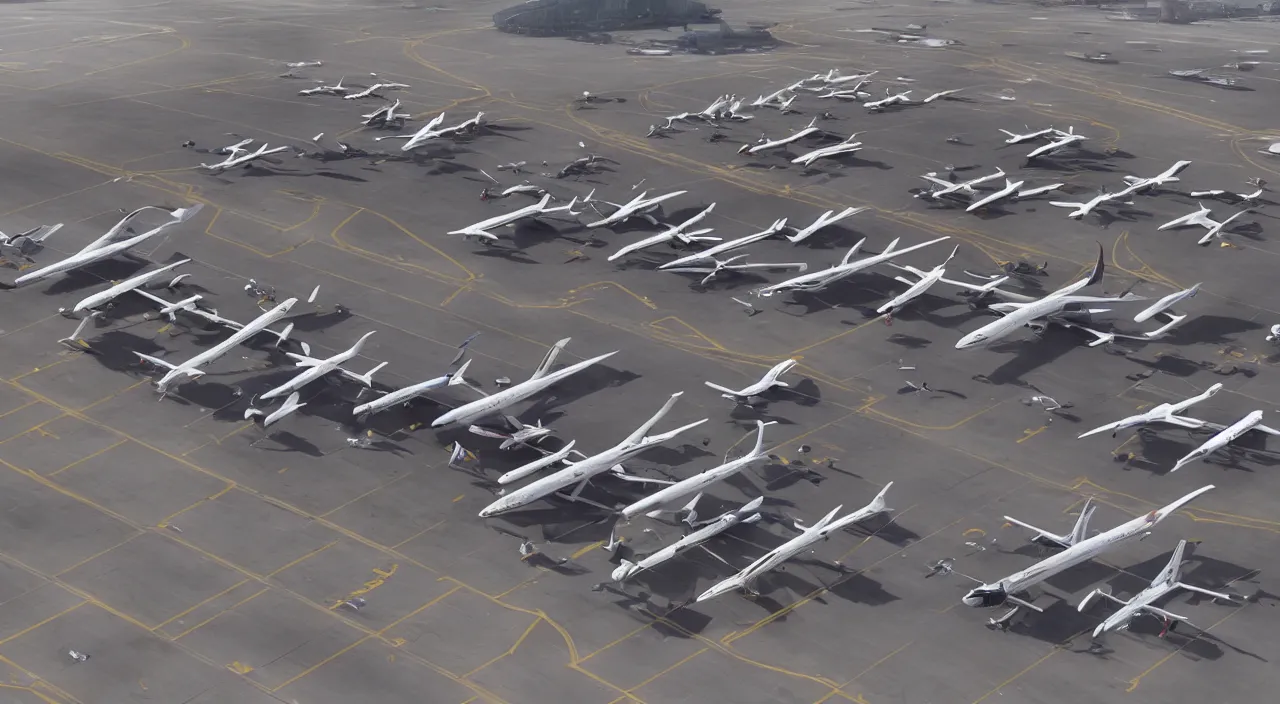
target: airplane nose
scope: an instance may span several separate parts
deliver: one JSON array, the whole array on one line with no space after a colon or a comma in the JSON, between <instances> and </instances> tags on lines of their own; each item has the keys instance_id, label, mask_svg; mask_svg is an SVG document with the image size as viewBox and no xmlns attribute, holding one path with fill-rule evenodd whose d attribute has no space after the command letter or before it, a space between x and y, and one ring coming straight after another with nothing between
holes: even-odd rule
<instances>
[{"instance_id":1,"label":"airplane nose","mask_svg":"<svg viewBox=\"0 0 1280 704\"><path fill-rule=\"evenodd\" d=\"M974 607L979 607L983 605L984 601L982 597L973 593L975 592L970 592L962 598L962 603L967 606Z\"/></svg>"}]
</instances>

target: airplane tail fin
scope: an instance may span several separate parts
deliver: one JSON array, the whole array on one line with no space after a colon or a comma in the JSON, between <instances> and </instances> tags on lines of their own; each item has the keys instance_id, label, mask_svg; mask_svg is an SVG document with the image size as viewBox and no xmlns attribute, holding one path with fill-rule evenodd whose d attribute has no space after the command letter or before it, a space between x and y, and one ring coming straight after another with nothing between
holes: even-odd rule
<instances>
[{"instance_id":1,"label":"airplane tail fin","mask_svg":"<svg viewBox=\"0 0 1280 704\"><path fill-rule=\"evenodd\" d=\"M368 388L372 388L372 378L374 374L386 366L387 366L388 362L381 362L368 372L362 375L359 375L348 373L347 376L352 379L361 383Z\"/></svg>"},{"instance_id":2,"label":"airplane tail fin","mask_svg":"<svg viewBox=\"0 0 1280 704\"><path fill-rule=\"evenodd\" d=\"M1010 137L1014 137L1018 136L1016 133L1000 128L999 131L1005 134Z\"/></svg>"},{"instance_id":3,"label":"airplane tail fin","mask_svg":"<svg viewBox=\"0 0 1280 704\"><path fill-rule=\"evenodd\" d=\"M883 250L882 254L886 254L894 251L899 243L901 238L896 238L891 241L887 247Z\"/></svg>"},{"instance_id":4,"label":"airplane tail fin","mask_svg":"<svg viewBox=\"0 0 1280 704\"><path fill-rule=\"evenodd\" d=\"M764 432L766 426L777 421L772 421L768 423L757 420L758 432L755 445L749 454L756 457L762 453L764 442Z\"/></svg>"},{"instance_id":5,"label":"airplane tail fin","mask_svg":"<svg viewBox=\"0 0 1280 704\"><path fill-rule=\"evenodd\" d=\"M886 502L887 493L892 486L894 482L890 481L863 510L869 516L891 511L894 510L887 507Z\"/></svg>"},{"instance_id":6,"label":"airplane tail fin","mask_svg":"<svg viewBox=\"0 0 1280 704\"><path fill-rule=\"evenodd\" d=\"M135 355L153 365L170 370L176 370L177 366L161 359L135 351Z\"/></svg>"},{"instance_id":7,"label":"airplane tail fin","mask_svg":"<svg viewBox=\"0 0 1280 704\"><path fill-rule=\"evenodd\" d=\"M549 372L557 357L566 345L570 342L571 338L565 338L558 341L547 353L544 358L530 378L530 382L541 378Z\"/></svg>"},{"instance_id":8,"label":"airplane tail fin","mask_svg":"<svg viewBox=\"0 0 1280 704\"><path fill-rule=\"evenodd\" d=\"M1075 545L1087 538L1087 534L1089 522L1096 508L1091 496L1085 503L1070 535L1069 541L1069 545Z\"/></svg>"},{"instance_id":9,"label":"airplane tail fin","mask_svg":"<svg viewBox=\"0 0 1280 704\"><path fill-rule=\"evenodd\" d=\"M652 428L657 423L667 414L679 399L683 392L677 392L669 397L662 408L649 419L626 438L625 444L634 444L640 442Z\"/></svg>"},{"instance_id":10,"label":"airplane tail fin","mask_svg":"<svg viewBox=\"0 0 1280 704\"><path fill-rule=\"evenodd\" d=\"M57 224L41 226L22 234L33 242L40 243L63 227L62 223Z\"/></svg>"},{"instance_id":11,"label":"airplane tail fin","mask_svg":"<svg viewBox=\"0 0 1280 704\"><path fill-rule=\"evenodd\" d=\"M1180 540L1178 544L1173 551L1169 561L1155 578L1151 581L1152 586L1171 584L1178 583L1181 571L1181 566L1184 560L1184 554L1187 543L1187 540Z\"/></svg>"},{"instance_id":12,"label":"airplane tail fin","mask_svg":"<svg viewBox=\"0 0 1280 704\"><path fill-rule=\"evenodd\" d=\"M855 257L866 240L866 238L864 237L852 246L848 252L842 260L841 264L844 265L848 264Z\"/></svg>"},{"instance_id":13,"label":"airplane tail fin","mask_svg":"<svg viewBox=\"0 0 1280 704\"><path fill-rule=\"evenodd\" d=\"M1086 285L1093 285L1099 283L1103 280L1105 269L1104 254L1102 245L1098 242L1098 256L1093 269Z\"/></svg>"},{"instance_id":14,"label":"airplane tail fin","mask_svg":"<svg viewBox=\"0 0 1280 704\"><path fill-rule=\"evenodd\" d=\"M1006 515L1002 517L1009 523L1031 531L1035 531L1036 535L1032 540L1039 541L1042 539L1047 539L1060 546L1065 547L1069 546L1072 539L1071 535L1059 535Z\"/></svg>"},{"instance_id":15,"label":"airplane tail fin","mask_svg":"<svg viewBox=\"0 0 1280 704\"><path fill-rule=\"evenodd\" d=\"M454 372L449 377L448 386L467 385L464 375L472 360L468 359Z\"/></svg>"}]
</instances>

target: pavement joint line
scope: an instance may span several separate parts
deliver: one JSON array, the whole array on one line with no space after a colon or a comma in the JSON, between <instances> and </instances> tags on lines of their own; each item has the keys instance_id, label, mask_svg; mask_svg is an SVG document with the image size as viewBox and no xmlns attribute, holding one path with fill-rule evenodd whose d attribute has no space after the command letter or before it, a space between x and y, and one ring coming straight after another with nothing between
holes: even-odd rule
<instances>
[{"instance_id":1,"label":"pavement joint line","mask_svg":"<svg viewBox=\"0 0 1280 704\"><path fill-rule=\"evenodd\" d=\"M54 477L63 472L104 454L116 448L129 442L129 439L121 439L116 442L81 458L69 463L49 474L48 477Z\"/></svg>"}]
</instances>

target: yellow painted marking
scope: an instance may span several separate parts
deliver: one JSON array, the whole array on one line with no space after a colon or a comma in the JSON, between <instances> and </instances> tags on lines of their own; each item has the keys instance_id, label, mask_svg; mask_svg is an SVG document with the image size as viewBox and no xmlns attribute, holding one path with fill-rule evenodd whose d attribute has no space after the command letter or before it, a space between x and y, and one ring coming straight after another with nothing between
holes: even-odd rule
<instances>
[{"instance_id":1,"label":"yellow painted marking","mask_svg":"<svg viewBox=\"0 0 1280 704\"><path fill-rule=\"evenodd\" d=\"M238 661L234 661L226 667L232 671L241 675L245 675L253 671L254 668L243 664Z\"/></svg>"},{"instance_id":2,"label":"yellow painted marking","mask_svg":"<svg viewBox=\"0 0 1280 704\"><path fill-rule=\"evenodd\" d=\"M966 530L962 533L962 537L968 537L971 535L975 535L978 537L982 537L986 535L986 531L982 529L978 528L971 528Z\"/></svg>"},{"instance_id":3,"label":"yellow painted marking","mask_svg":"<svg viewBox=\"0 0 1280 704\"><path fill-rule=\"evenodd\" d=\"M370 593L385 583L387 579L394 575L398 569L399 565L394 562L388 570L374 569L375 578L364 583L362 587L351 592L344 598L329 607L332 610L339 608L343 604L352 599L359 596Z\"/></svg>"},{"instance_id":4,"label":"yellow painted marking","mask_svg":"<svg viewBox=\"0 0 1280 704\"><path fill-rule=\"evenodd\" d=\"M1024 430L1024 436L1016 441L1018 445L1036 436L1048 428L1048 426L1046 425L1035 429Z\"/></svg>"},{"instance_id":5,"label":"yellow painted marking","mask_svg":"<svg viewBox=\"0 0 1280 704\"><path fill-rule=\"evenodd\" d=\"M115 448L128 442L128 439L121 439L115 443L70 463L51 473L49 476L52 477L85 462L95 458Z\"/></svg>"},{"instance_id":6,"label":"yellow painted marking","mask_svg":"<svg viewBox=\"0 0 1280 704\"><path fill-rule=\"evenodd\" d=\"M583 547L571 554L571 559L577 559L595 549L599 548L605 544L605 541L598 541Z\"/></svg>"},{"instance_id":7,"label":"yellow painted marking","mask_svg":"<svg viewBox=\"0 0 1280 704\"><path fill-rule=\"evenodd\" d=\"M1038 666L1058 653L1062 652L1062 648L1054 647L1052 650L1014 675L1005 680L981 697L973 701L973 704L980 704L999 692L1003 688L1007 686L1034 669Z\"/></svg>"},{"instance_id":8,"label":"yellow painted marking","mask_svg":"<svg viewBox=\"0 0 1280 704\"><path fill-rule=\"evenodd\" d=\"M246 584L251 580L245 579L234 584L226 589L199 602L195 605L186 610L155 626L153 630L157 630L174 621L178 620L199 608L221 597L226 595L237 588Z\"/></svg>"},{"instance_id":9,"label":"yellow painted marking","mask_svg":"<svg viewBox=\"0 0 1280 704\"><path fill-rule=\"evenodd\" d=\"M464 499L465 498L465 494L461 494L463 495L459 495L452 500L452 503L456 503Z\"/></svg>"},{"instance_id":10,"label":"yellow painted marking","mask_svg":"<svg viewBox=\"0 0 1280 704\"><path fill-rule=\"evenodd\" d=\"M300 557L286 564L267 574L266 577L271 577L281 573L323 552L337 544L338 541L333 541Z\"/></svg>"},{"instance_id":11,"label":"yellow painted marking","mask_svg":"<svg viewBox=\"0 0 1280 704\"><path fill-rule=\"evenodd\" d=\"M82 601L74 605L40 621L18 632L4 638L0 640L0 644L7 643L39 628L53 621L78 609L88 603L88 601Z\"/></svg>"}]
</instances>

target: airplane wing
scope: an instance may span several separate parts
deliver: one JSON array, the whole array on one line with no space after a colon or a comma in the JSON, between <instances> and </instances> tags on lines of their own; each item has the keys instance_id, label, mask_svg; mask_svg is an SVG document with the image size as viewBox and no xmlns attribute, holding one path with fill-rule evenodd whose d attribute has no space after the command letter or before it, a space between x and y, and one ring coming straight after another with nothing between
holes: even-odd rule
<instances>
[{"instance_id":1,"label":"airplane wing","mask_svg":"<svg viewBox=\"0 0 1280 704\"><path fill-rule=\"evenodd\" d=\"M1019 520L1008 516L1003 516L1004 520L1010 523L1028 530L1034 531L1038 537L1045 537L1052 538L1061 542L1063 537Z\"/></svg>"},{"instance_id":2,"label":"airplane wing","mask_svg":"<svg viewBox=\"0 0 1280 704\"><path fill-rule=\"evenodd\" d=\"M1271 435L1280 435L1280 430L1279 430L1260 424L1253 427L1252 429Z\"/></svg>"}]
</instances>

